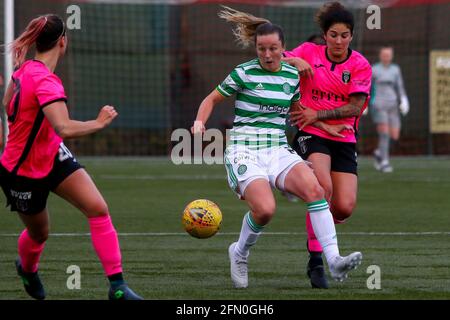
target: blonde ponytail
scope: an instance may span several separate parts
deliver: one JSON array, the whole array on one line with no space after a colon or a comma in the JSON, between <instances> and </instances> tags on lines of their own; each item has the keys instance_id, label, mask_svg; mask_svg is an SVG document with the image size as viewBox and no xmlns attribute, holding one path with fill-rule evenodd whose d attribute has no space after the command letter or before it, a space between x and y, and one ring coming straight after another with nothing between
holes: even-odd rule
<instances>
[{"instance_id":1,"label":"blonde ponytail","mask_svg":"<svg viewBox=\"0 0 450 320\"><path fill-rule=\"evenodd\" d=\"M219 17L226 20L228 22L236 23L236 27L233 29L233 33L236 38L237 42L245 48L254 43L256 32L257 27L263 24L272 22L264 18L256 17L250 14L238 11L229 7L221 5L225 9L217 13Z\"/></svg>"}]
</instances>

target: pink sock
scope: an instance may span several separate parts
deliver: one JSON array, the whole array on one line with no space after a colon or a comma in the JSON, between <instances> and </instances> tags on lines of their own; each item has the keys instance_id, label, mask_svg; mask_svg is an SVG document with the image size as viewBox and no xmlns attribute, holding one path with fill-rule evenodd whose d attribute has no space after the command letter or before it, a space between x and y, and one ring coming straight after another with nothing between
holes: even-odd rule
<instances>
[{"instance_id":1,"label":"pink sock","mask_svg":"<svg viewBox=\"0 0 450 320\"><path fill-rule=\"evenodd\" d=\"M42 252L45 246L45 242L43 243L39 243L32 239L29 235L26 228L19 237L18 242L18 253L21 260L22 269L24 272L31 273L37 272L40 258Z\"/></svg>"},{"instance_id":2,"label":"pink sock","mask_svg":"<svg viewBox=\"0 0 450 320\"><path fill-rule=\"evenodd\" d=\"M108 276L122 272L121 255L117 233L112 223L110 216L108 214L103 216L93 217L88 219L90 226L92 244L103 266L106 275Z\"/></svg>"},{"instance_id":3,"label":"pink sock","mask_svg":"<svg viewBox=\"0 0 450 320\"><path fill-rule=\"evenodd\" d=\"M309 212L307 212L306 215L306 225L307 235L308 241L307 239L308 246L308 250L311 252L322 252L322 248L318 240L317 239L312 226Z\"/></svg>"}]
</instances>

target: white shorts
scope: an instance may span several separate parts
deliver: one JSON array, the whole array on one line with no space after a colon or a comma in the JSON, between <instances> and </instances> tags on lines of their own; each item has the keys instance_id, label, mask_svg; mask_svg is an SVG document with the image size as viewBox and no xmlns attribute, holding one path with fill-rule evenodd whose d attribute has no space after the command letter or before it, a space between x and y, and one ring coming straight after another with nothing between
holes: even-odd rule
<instances>
[{"instance_id":1,"label":"white shorts","mask_svg":"<svg viewBox=\"0 0 450 320\"><path fill-rule=\"evenodd\" d=\"M261 178L266 180L270 183L271 187L284 191L284 185L285 177L292 167L298 163L302 163L303 159L292 149L286 145L257 150L252 150L240 145L231 145L226 148L224 157L229 186L237 195L241 199L243 199L246 187L253 181Z\"/></svg>"}]
</instances>

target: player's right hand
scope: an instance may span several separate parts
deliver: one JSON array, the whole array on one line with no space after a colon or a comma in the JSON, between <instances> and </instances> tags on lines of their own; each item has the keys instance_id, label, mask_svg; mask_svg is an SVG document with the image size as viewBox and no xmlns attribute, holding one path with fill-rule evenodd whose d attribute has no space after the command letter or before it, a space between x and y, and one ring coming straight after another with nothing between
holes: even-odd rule
<instances>
[{"instance_id":1,"label":"player's right hand","mask_svg":"<svg viewBox=\"0 0 450 320\"><path fill-rule=\"evenodd\" d=\"M104 127L108 126L117 116L118 114L114 107L109 105L105 105L100 111L98 115L96 120Z\"/></svg>"},{"instance_id":2,"label":"player's right hand","mask_svg":"<svg viewBox=\"0 0 450 320\"><path fill-rule=\"evenodd\" d=\"M193 134L204 133L205 131L205 127L202 121L196 120L198 121L194 121L194 123L192 127L191 128L191 133Z\"/></svg>"},{"instance_id":3,"label":"player's right hand","mask_svg":"<svg viewBox=\"0 0 450 320\"><path fill-rule=\"evenodd\" d=\"M314 76L314 72L310 64L304 60L300 58L296 57L283 57L282 60L283 61L297 68L299 72L301 77L305 76L308 77L312 77Z\"/></svg>"}]
</instances>

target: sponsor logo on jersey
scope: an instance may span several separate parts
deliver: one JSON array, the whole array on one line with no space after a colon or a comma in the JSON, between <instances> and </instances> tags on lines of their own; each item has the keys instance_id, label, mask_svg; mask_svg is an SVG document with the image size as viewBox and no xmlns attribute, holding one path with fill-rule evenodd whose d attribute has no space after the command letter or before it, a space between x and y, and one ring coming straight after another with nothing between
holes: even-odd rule
<instances>
[{"instance_id":1,"label":"sponsor logo on jersey","mask_svg":"<svg viewBox=\"0 0 450 320\"><path fill-rule=\"evenodd\" d=\"M276 112L282 114L287 114L287 111L288 113L290 107L287 107L275 105L264 105L260 104L259 111L262 112Z\"/></svg>"},{"instance_id":2,"label":"sponsor logo on jersey","mask_svg":"<svg viewBox=\"0 0 450 320\"><path fill-rule=\"evenodd\" d=\"M258 83L255 88L255 90L264 90L265 89L263 85L261 84L263 83Z\"/></svg>"},{"instance_id":3,"label":"sponsor logo on jersey","mask_svg":"<svg viewBox=\"0 0 450 320\"><path fill-rule=\"evenodd\" d=\"M362 79L364 80L352 80L352 83L356 84L354 85L364 86L368 86L370 82L370 80ZM389 85L393 85L393 82L389 82Z\"/></svg>"},{"instance_id":4,"label":"sponsor logo on jersey","mask_svg":"<svg viewBox=\"0 0 450 320\"><path fill-rule=\"evenodd\" d=\"M342 102L340 101L345 102L349 101L343 94L339 95L331 92L327 92L316 89L312 89L312 99L315 101L322 100L324 99L329 101Z\"/></svg>"}]
</instances>

